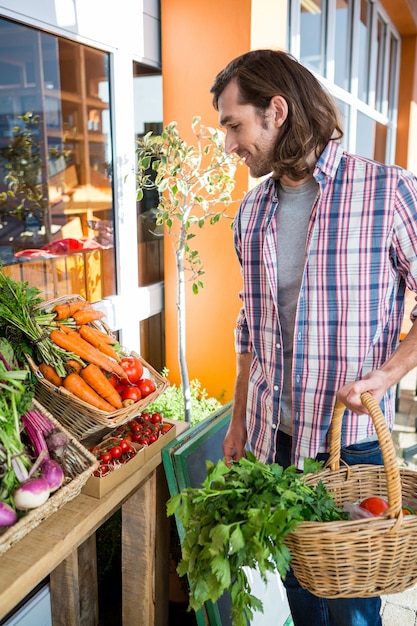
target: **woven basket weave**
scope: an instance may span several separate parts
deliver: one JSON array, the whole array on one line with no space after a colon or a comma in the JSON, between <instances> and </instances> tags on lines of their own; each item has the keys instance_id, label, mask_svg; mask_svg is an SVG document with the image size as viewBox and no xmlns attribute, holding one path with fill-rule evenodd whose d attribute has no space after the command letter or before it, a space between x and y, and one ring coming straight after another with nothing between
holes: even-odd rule
<instances>
[{"instance_id":1,"label":"woven basket weave","mask_svg":"<svg viewBox=\"0 0 417 626\"><path fill-rule=\"evenodd\" d=\"M57 387L45 379L37 366L30 357L27 357L30 366L37 378L37 383L35 389L35 397L42 404L75 436L81 440L103 429L103 427L112 429L126 422L143 411L149 405L157 399L169 385L168 380L162 376L148 363L139 355L134 352L121 352L122 356L134 356L140 360L144 369L144 375L154 381L156 385L156 390L145 398L127 407L110 412L106 412L98 409L78 398L63 387ZM78 295L64 296L47 302L42 305L42 309L49 311L56 305L84 299ZM111 335L109 328L103 322L94 322L89 325Z\"/></svg>"},{"instance_id":2,"label":"woven basket weave","mask_svg":"<svg viewBox=\"0 0 417 626\"><path fill-rule=\"evenodd\" d=\"M67 434L68 438L68 444L66 454L62 464L65 478L63 485L51 495L45 504L29 511L12 526L0 530L0 556L48 517L78 495L86 482L97 468L99 463L92 453L82 446L39 402L33 399L32 408L41 412L53 423L58 430Z\"/></svg>"},{"instance_id":3,"label":"woven basket weave","mask_svg":"<svg viewBox=\"0 0 417 626\"><path fill-rule=\"evenodd\" d=\"M344 405L338 402L335 407L330 432L330 457L323 470L306 478L308 485L315 485L321 480L329 492L334 495L336 504L341 507L345 503L353 503L372 496L383 497L388 500L389 508L384 516L357 520L322 523L318 522L303 522L292 532L287 535L285 542L292 554L292 566L301 585L317 596L329 598L348 597L368 597L402 592L417 583L417 516L402 514L402 498L406 502L417 503L417 471L399 468L393 442L381 410L370 394L362 394L362 401L371 415L382 451L384 466L360 465L340 468L340 443Z\"/></svg>"}]
</instances>

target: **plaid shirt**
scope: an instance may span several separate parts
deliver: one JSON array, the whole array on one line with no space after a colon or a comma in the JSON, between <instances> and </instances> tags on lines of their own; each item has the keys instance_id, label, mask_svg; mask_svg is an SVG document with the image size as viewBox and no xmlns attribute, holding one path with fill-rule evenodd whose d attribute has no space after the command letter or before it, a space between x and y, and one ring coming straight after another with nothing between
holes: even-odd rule
<instances>
[{"instance_id":1,"label":"plaid shirt","mask_svg":"<svg viewBox=\"0 0 417 626\"><path fill-rule=\"evenodd\" d=\"M417 292L417 180L411 173L396 166L388 166L344 152L336 142L330 141L320 157L313 172L321 192L313 207L307 234L304 271L295 319L292 384L293 400L293 461L302 468L303 459L328 449L327 434L338 389L348 382L358 379L383 364L397 346L404 309L405 287ZM278 203L275 181L269 178L248 193L241 205L235 221L235 246L243 274L242 306L235 329L235 344L237 353L252 352L247 408L248 446L263 462L273 463L280 417L280 400L283 378L282 342L277 300L277 275L276 214ZM345 411L341 445L349 445L375 434L370 417ZM395 412L393 389L389 389L380 405L391 429Z\"/></svg>"}]
</instances>

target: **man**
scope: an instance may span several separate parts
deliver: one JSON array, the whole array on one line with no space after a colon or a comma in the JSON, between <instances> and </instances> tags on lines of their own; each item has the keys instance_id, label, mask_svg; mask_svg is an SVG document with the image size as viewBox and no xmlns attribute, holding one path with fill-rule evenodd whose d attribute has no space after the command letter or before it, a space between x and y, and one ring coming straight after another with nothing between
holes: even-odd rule
<instances>
[{"instance_id":1,"label":"man","mask_svg":"<svg viewBox=\"0 0 417 626\"><path fill-rule=\"evenodd\" d=\"M223 446L226 463L243 457L247 446L262 461L302 467L305 457L325 458L328 451L328 430L336 397L346 405L342 437L342 457L349 463L383 463L372 421L361 403L360 394L368 390L380 404L391 429L395 413L393 386L417 364L417 325L413 326L406 339L398 346L406 286L417 292L417 179L408 171L345 153L338 142L343 135L336 108L326 91L310 72L284 51L256 50L233 60L216 78L211 90L220 121L226 132L226 152L235 152L245 161L253 178L272 174L247 194L234 221L235 246L243 275L242 304L235 332L237 368L232 418ZM300 587L291 570L285 584L295 626L380 626L380 598L323 600Z\"/></svg>"}]
</instances>

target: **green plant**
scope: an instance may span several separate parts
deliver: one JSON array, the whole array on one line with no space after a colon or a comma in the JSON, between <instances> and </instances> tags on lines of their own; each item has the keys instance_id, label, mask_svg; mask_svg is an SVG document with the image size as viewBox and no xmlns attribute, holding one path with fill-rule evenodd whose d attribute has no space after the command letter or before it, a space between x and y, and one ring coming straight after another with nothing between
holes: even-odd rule
<instances>
[{"instance_id":1,"label":"green plant","mask_svg":"<svg viewBox=\"0 0 417 626\"><path fill-rule=\"evenodd\" d=\"M7 173L4 180L8 190L0 193L0 205L1 213L5 215L11 215L23 221L33 215L43 226L48 205L46 185L42 183L42 176L43 164L41 156L41 148L38 140L39 132L38 128L40 120L38 115L29 112L24 115L20 116L21 124L12 128L12 139L8 145L0 150L0 155Z\"/></svg>"},{"instance_id":2,"label":"green plant","mask_svg":"<svg viewBox=\"0 0 417 626\"><path fill-rule=\"evenodd\" d=\"M197 610L208 600L216 602L225 591L229 591L232 606L231 615L234 626L245 626L253 617L253 610L262 611L262 602L251 593L250 583L244 568L258 568L263 581L267 582L267 572L277 572L285 579L291 557L290 552L285 543L285 537L303 521L319 521L324 522L345 519L347 514L336 507L333 496L329 494L321 480L314 488L305 484L302 473L293 465L285 469L278 464L267 465L258 461L249 450L246 456L228 467L222 459L216 465L207 460L207 477L200 488L188 487L171 497L167 504L168 516L176 513L186 532L182 544L182 558L178 567L179 576L187 574L190 584L190 608ZM318 471L323 464L306 458L304 474Z\"/></svg>"},{"instance_id":3,"label":"green plant","mask_svg":"<svg viewBox=\"0 0 417 626\"><path fill-rule=\"evenodd\" d=\"M191 424L194 425L207 417L222 406L220 400L209 396L206 390L197 379L192 379L190 383L191 419ZM184 405L182 388L175 385L170 385L158 399L147 408L147 411L161 413L165 418L182 421L184 420ZM167 378L168 370L164 370L162 374Z\"/></svg>"},{"instance_id":4,"label":"green plant","mask_svg":"<svg viewBox=\"0 0 417 626\"><path fill-rule=\"evenodd\" d=\"M222 217L227 217L226 208L230 205L235 184L234 177L236 166L240 159L235 155L227 155L224 150L224 132L201 125L199 116L192 119L192 127L196 140L196 146L189 146L179 135L176 121L167 125L159 137L149 133L137 141L137 200L142 200L145 191L157 188L159 195L159 202L156 215L156 225L163 225L167 233L176 238L177 303L178 317L178 354L183 396L183 411L187 422L191 422L191 397L186 355L185 331L186 327L185 282L191 282L193 293L197 294L203 286L202 278L204 270L200 256L194 241L198 231L208 224L213 225L219 222Z\"/></svg>"}]
</instances>

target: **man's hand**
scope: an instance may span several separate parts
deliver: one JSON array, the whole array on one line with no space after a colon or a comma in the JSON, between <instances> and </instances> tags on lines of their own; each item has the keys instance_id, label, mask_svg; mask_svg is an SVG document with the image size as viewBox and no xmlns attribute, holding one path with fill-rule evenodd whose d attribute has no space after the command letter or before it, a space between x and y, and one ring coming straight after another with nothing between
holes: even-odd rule
<instances>
[{"instance_id":1,"label":"man's hand","mask_svg":"<svg viewBox=\"0 0 417 626\"><path fill-rule=\"evenodd\" d=\"M244 419L240 421L236 419L230 423L229 427L224 439L223 444L224 460L229 467L233 461L236 461L245 456L245 447L247 435Z\"/></svg>"},{"instance_id":2,"label":"man's hand","mask_svg":"<svg viewBox=\"0 0 417 626\"><path fill-rule=\"evenodd\" d=\"M361 394L365 392L369 392L378 404L381 400L389 386L388 378L384 371L379 369L368 373L363 379L346 384L337 392L337 399L341 401L349 409L358 414L363 414L368 412L361 402Z\"/></svg>"}]
</instances>

